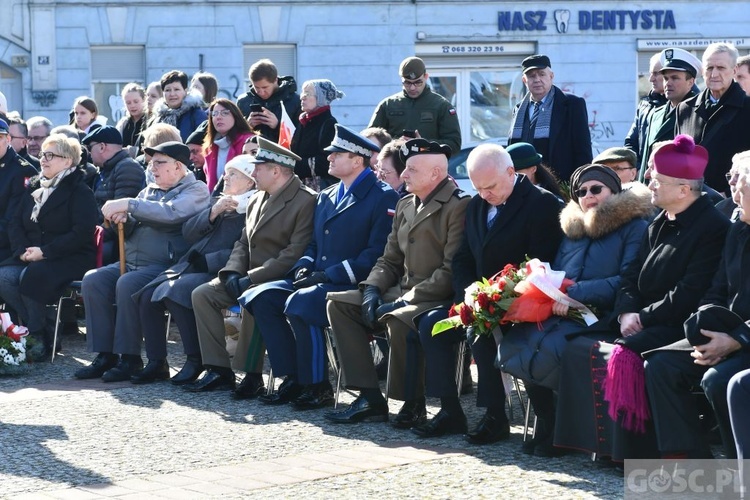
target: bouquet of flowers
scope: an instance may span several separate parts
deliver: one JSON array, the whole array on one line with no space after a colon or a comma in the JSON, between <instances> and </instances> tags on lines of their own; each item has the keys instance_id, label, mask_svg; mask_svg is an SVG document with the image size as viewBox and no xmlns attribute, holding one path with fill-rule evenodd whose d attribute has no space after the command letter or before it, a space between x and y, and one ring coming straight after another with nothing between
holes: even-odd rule
<instances>
[{"instance_id":1,"label":"bouquet of flowers","mask_svg":"<svg viewBox=\"0 0 750 500\"><path fill-rule=\"evenodd\" d=\"M451 307L448 318L437 322L431 333L435 335L458 326L473 327L475 332L482 335L489 335L500 325L510 323L534 322L538 324L552 316L552 306L556 301L569 306L568 318L577 320L586 325L590 325L597 321L595 314L586 306L564 294L567 288L575 282L565 277L563 271L552 271L549 264L535 259L527 260L519 269L509 263L493 277L473 283L466 288L463 302Z\"/></svg>"},{"instance_id":2,"label":"bouquet of flowers","mask_svg":"<svg viewBox=\"0 0 750 500\"><path fill-rule=\"evenodd\" d=\"M464 301L451 307L448 318L437 322L434 326L432 332L433 336L444 331L460 326L469 327L474 327L475 332L482 335L490 335L493 330L503 323L505 314L517 296L514 289L526 276L525 268L521 270L508 263L500 272L488 279L484 278L480 281L472 283L465 291Z\"/></svg>"},{"instance_id":3,"label":"bouquet of flowers","mask_svg":"<svg viewBox=\"0 0 750 500\"><path fill-rule=\"evenodd\" d=\"M27 339L28 331L25 327L17 326L13 324L8 313L0 313L0 345L0 375L18 374L28 369L28 359L26 355L27 349Z\"/></svg>"}]
</instances>

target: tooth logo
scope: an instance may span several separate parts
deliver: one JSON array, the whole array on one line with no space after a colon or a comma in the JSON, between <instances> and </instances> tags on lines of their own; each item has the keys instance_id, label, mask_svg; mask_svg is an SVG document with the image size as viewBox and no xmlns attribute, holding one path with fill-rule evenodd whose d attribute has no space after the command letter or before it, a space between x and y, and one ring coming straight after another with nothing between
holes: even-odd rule
<instances>
[{"instance_id":1,"label":"tooth logo","mask_svg":"<svg viewBox=\"0 0 750 500\"><path fill-rule=\"evenodd\" d=\"M567 33L569 24L570 14L570 10L554 10L554 16L558 33Z\"/></svg>"}]
</instances>

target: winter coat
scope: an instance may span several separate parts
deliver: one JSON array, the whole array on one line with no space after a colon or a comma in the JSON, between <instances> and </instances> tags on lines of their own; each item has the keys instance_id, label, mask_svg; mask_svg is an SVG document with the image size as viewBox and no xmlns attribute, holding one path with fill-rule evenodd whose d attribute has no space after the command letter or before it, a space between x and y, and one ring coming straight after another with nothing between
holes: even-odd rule
<instances>
[{"instance_id":1,"label":"winter coat","mask_svg":"<svg viewBox=\"0 0 750 500\"><path fill-rule=\"evenodd\" d=\"M643 157L646 144L646 134L651 115L655 109L667 103L666 97L662 94L655 93L653 90L639 101L634 120L624 142L625 147L636 153L637 159L636 165L640 165Z\"/></svg>"},{"instance_id":2,"label":"winter coat","mask_svg":"<svg viewBox=\"0 0 750 500\"><path fill-rule=\"evenodd\" d=\"M146 128L147 119L145 113L138 121L133 121L132 117L126 114L116 125L117 130L121 133L123 138L122 147L134 146L139 144L142 131Z\"/></svg>"},{"instance_id":3,"label":"winter coat","mask_svg":"<svg viewBox=\"0 0 750 500\"><path fill-rule=\"evenodd\" d=\"M237 104L243 115L248 118L250 114L250 106L253 104L258 104L274 113L277 119L281 122L281 103L283 102L286 111L293 123L295 127L299 127L299 116L301 112L301 102L299 94L297 94L297 85L295 80L292 76L278 77L279 88L266 100L260 98L252 88L246 93L238 98ZM256 131L263 137L273 142L278 142L279 138L279 127L272 129L265 125L256 126Z\"/></svg>"},{"instance_id":4,"label":"winter coat","mask_svg":"<svg viewBox=\"0 0 750 500\"><path fill-rule=\"evenodd\" d=\"M568 288L567 295L582 303L595 306L604 315L612 309L623 271L636 257L651 217L655 210L650 201L650 191L640 183L633 183L631 188L609 197L597 207L584 213L576 202L570 201L562 212L560 218L562 229L565 235L552 266L556 270L564 270L567 277L576 283ZM585 329L579 322L558 316L553 316L541 323L541 328L535 323L520 323L513 326L503 340L499 348L499 364L502 370L524 380L556 390L558 386L561 357L567 341L566 335Z\"/></svg>"},{"instance_id":5,"label":"winter coat","mask_svg":"<svg viewBox=\"0 0 750 500\"><path fill-rule=\"evenodd\" d=\"M21 201L17 212L10 225L9 232L14 254L1 265L26 265L26 271L20 283L20 292L34 300L48 304L56 302L68 284L72 281L81 279L85 273L96 266L96 251L94 240L97 210L93 194L83 181L83 173L77 169L61 181L41 208L36 223L30 219L35 204L31 193L40 187L39 178L33 178ZM27 247L39 246L45 259L27 264L19 259Z\"/></svg>"},{"instance_id":6,"label":"winter coat","mask_svg":"<svg viewBox=\"0 0 750 500\"><path fill-rule=\"evenodd\" d=\"M166 267L177 262L189 247L182 234L182 226L184 222L197 213L209 206L210 197L206 185L195 179L193 173L189 173L173 187L166 190L160 188L155 184L149 184L135 199L130 201L128 209L129 217L126 226L126 239L125 244L126 262L129 267L136 269L151 265L162 265Z\"/></svg>"},{"instance_id":7,"label":"winter coat","mask_svg":"<svg viewBox=\"0 0 750 500\"><path fill-rule=\"evenodd\" d=\"M143 288L156 287L151 300L157 302L167 298L186 308L192 309L191 294L196 287L209 281L225 266L235 243L242 235L246 215L235 212L222 213L211 223L210 218L211 207L207 207L184 223L182 233L186 241L191 247L177 263L159 275ZM203 256L206 262L207 271L198 271L189 261L195 253ZM219 198L211 200L213 205Z\"/></svg>"},{"instance_id":8,"label":"winter coat","mask_svg":"<svg viewBox=\"0 0 750 500\"><path fill-rule=\"evenodd\" d=\"M203 169L206 176L206 181L209 191L212 192L221 179L217 175L217 168L218 160L217 156L219 148L216 144L211 144L205 157L205 163ZM242 149L247 139L253 135L249 133L243 133L235 136L229 148L226 160L226 164L234 157L242 154Z\"/></svg>"},{"instance_id":9,"label":"winter coat","mask_svg":"<svg viewBox=\"0 0 750 500\"><path fill-rule=\"evenodd\" d=\"M159 99L154 105L154 113L155 117L153 123L165 123L173 125L179 130L182 141L186 142L188 138L203 122L207 120L207 113L203 107L205 104L201 95L197 93L188 93L179 109L174 110L168 107L163 98Z\"/></svg>"},{"instance_id":10,"label":"winter coat","mask_svg":"<svg viewBox=\"0 0 750 500\"><path fill-rule=\"evenodd\" d=\"M99 210L98 223L103 224L102 207L106 201L119 199L136 197L145 185L145 172L138 162L129 157L125 150L121 150L103 164L95 180L94 196ZM104 237L105 241L111 240L116 238L114 227L105 229Z\"/></svg>"},{"instance_id":11,"label":"winter coat","mask_svg":"<svg viewBox=\"0 0 750 500\"><path fill-rule=\"evenodd\" d=\"M337 179L327 173L329 164L327 157L330 154L322 149L332 144L335 134L335 125L338 121L331 115L330 108L313 117L306 125L299 124L292 139L290 149L303 159L296 163L295 172L300 179L305 179L315 176L326 178L330 184L338 183Z\"/></svg>"},{"instance_id":12,"label":"winter coat","mask_svg":"<svg viewBox=\"0 0 750 500\"><path fill-rule=\"evenodd\" d=\"M25 191L25 181L31 171L31 166L8 145L5 153L0 160L0 260L4 260L11 255L12 247L12 241L9 236L9 226L23 198Z\"/></svg>"}]
</instances>

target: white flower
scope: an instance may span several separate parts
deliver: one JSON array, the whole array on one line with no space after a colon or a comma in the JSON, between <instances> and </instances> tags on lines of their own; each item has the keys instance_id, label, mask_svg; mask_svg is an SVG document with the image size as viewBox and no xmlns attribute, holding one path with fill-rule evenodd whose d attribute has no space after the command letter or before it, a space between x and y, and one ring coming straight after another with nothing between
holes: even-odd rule
<instances>
[{"instance_id":1,"label":"white flower","mask_svg":"<svg viewBox=\"0 0 750 500\"><path fill-rule=\"evenodd\" d=\"M4 357L8 354L8 350L5 348L0 348L0 357Z\"/></svg>"},{"instance_id":2,"label":"white flower","mask_svg":"<svg viewBox=\"0 0 750 500\"><path fill-rule=\"evenodd\" d=\"M18 364L13 356L9 354L6 354L4 357L4 362L8 365L16 365Z\"/></svg>"},{"instance_id":3,"label":"white flower","mask_svg":"<svg viewBox=\"0 0 750 500\"><path fill-rule=\"evenodd\" d=\"M479 283L475 282L465 289L464 303L468 305L473 305L475 297L479 290Z\"/></svg>"},{"instance_id":4,"label":"white flower","mask_svg":"<svg viewBox=\"0 0 750 500\"><path fill-rule=\"evenodd\" d=\"M25 351L23 351L18 354L17 359L19 363L24 362L26 358Z\"/></svg>"}]
</instances>

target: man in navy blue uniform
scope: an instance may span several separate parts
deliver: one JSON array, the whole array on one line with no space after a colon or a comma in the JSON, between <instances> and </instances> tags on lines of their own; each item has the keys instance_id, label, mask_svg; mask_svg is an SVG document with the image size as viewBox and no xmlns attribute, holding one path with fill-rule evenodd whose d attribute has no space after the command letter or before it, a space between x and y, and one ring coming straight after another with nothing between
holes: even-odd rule
<instances>
[{"instance_id":1,"label":"man in navy blue uniform","mask_svg":"<svg viewBox=\"0 0 750 500\"><path fill-rule=\"evenodd\" d=\"M328 379L325 344L322 329L329 325L326 313L326 296L328 292L355 289L358 283L365 279L384 249L399 195L379 179L369 167L370 154L380 149L377 145L343 126L336 125L336 135L331 145L325 149L329 154L329 173L342 181L319 193L314 219L313 238L306 251L292 269L293 278L267 283L249 290L238 300L253 316L266 344L274 375L286 376L277 393L259 398L266 404L281 404L292 402L296 409L312 409L333 404L333 392Z\"/></svg>"}]
</instances>

